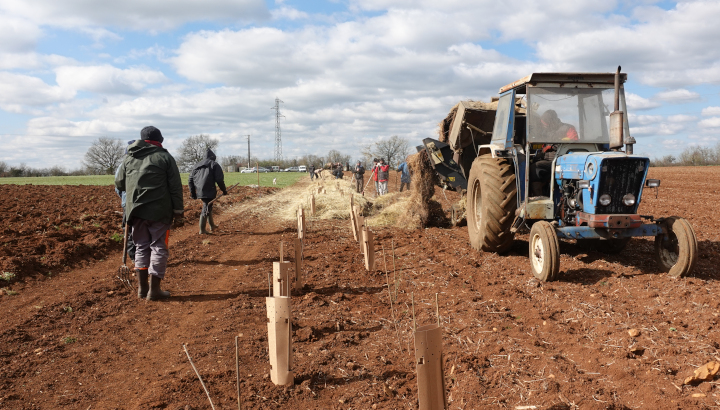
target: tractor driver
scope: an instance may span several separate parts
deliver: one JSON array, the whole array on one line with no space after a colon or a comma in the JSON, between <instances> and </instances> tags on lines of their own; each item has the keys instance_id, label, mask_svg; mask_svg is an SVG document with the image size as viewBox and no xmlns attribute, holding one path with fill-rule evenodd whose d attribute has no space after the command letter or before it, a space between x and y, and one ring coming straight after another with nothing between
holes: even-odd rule
<instances>
[{"instance_id":1,"label":"tractor driver","mask_svg":"<svg viewBox=\"0 0 720 410\"><path fill-rule=\"evenodd\" d=\"M545 187L549 185L552 162L555 157L557 146L553 144L545 144L542 149L535 157L535 161L530 164L530 174L531 196L543 196L545 193ZM579 141L578 134L574 126L570 124L563 123L554 110L549 109L544 112L540 118L540 131L544 140L551 141Z\"/></svg>"}]
</instances>

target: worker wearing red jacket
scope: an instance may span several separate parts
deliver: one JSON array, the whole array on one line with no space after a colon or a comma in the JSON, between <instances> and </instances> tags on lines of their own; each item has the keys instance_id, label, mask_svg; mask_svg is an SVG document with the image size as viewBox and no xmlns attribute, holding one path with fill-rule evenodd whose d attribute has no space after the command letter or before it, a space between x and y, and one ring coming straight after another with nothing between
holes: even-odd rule
<instances>
[{"instance_id":1,"label":"worker wearing red jacket","mask_svg":"<svg viewBox=\"0 0 720 410\"><path fill-rule=\"evenodd\" d=\"M377 176L379 188L379 195L387 194L388 190L387 186L389 177L389 165L385 163L384 159L381 157L377 170Z\"/></svg>"}]
</instances>

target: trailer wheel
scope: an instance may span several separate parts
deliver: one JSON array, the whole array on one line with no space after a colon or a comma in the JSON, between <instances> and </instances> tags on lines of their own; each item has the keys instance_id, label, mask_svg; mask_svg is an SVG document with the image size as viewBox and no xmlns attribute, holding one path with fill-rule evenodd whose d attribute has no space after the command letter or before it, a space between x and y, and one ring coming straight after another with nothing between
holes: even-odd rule
<instances>
[{"instance_id":1,"label":"trailer wheel","mask_svg":"<svg viewBox=\"0 0 720 410\"><path fill-rule=\"evenodd\" d=\"M662 224L663 229L665 233L655 236L655 251L657 260L663 269L672 277L682 277L688 275L693 269L697 259L698 247L697 240L693 229L689 222L682 218L673 216L666 219Z\"/></svg>"},{"instance_id":2,"label":"trailer wheel","mask_svg":"<svg viewBox=\"0 0 720 410\"><path fill-rule=\"evenodd\" d=\"M538 221L531 228L529 243L529 257L532 271L534 276L541 281L551 281L555 279L559 271L560 258L559 243L557 235L551 224L545 221Z\"/></svg>"},{"instance_id":3,"label":"trailer wheel","mask_svg":"<svg viewBox=\"0 0 720 410\"><path fill-rule=\"evenodd\" d=\"M504 252L512 245L514 234L511 229L517 207L515 171L511 161L507 159L494 158L490 155L484 155L477 158L472 164L468 186L467 206L466 210L468 229L471 246L477 250L492 252Z\"/></svg>"}]
</instances>

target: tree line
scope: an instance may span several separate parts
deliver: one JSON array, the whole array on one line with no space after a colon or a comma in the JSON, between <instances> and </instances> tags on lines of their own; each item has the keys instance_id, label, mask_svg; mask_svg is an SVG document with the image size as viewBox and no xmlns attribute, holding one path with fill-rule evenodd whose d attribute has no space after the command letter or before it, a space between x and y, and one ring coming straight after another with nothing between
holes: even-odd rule
<instances>
[{"instance_id":1,"label":"tree line","mask_svg":"<svg viewBox=\"0 0 720 410\"><path fill-rule=\"evenodd\" d=\"M109 175L114 174L125 155L127 144L121 139L101 137L93 142L85 154L81 168L69 170L59 166L47 168L33 168L23 164L12 166L0 160L0 177L30 177L92 175ZM325 157L311 154L295 158L279 161L272 159L263 159L253 156L248 160L247 156L229 154L224 156L218 156L218 162L226 171L231 165L239 168L259 166L264 167L278 166L282 169L302 165L312 165L319 167L337 163L354 165L353 155L345 154L332 148ZM355 157L369 166L374 158L384 158L387 163L394 167L400 164L410 152L410 142L406 139L395 135L387 139L364 145ZM206 149L212 149L217 155L220 141L204 134L189 136L184 140L175 158L181 172L189 172L195 164L205 159Z\"/></svg>"},{"instance_id":2,"label":"tree line","mask_svg":"<svg viewBox=\"0 0 720 410\"><path fill-rule=\"evenodd\" d=\"M699 166L720 165L720 142L715 147L695 146L688 147L677 156L673 155L667 155L660 158L651 159L651 166L659 167L676 166Z\"/></svg>"}]
</instances>

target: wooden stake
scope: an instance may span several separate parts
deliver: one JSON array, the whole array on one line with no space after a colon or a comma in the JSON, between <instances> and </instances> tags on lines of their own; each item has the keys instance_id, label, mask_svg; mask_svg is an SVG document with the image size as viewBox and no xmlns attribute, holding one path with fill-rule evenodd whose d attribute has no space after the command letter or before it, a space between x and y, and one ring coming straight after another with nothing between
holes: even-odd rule
<instances>
[{"instance_id":1,"label":"wooden stake","mask_svg":"<svg viewBox=\"0 0 720 410\"><path fill-rule=\"evenodd\" d=\"M239 376L239 353L238 340L238 336L235 336L235 345L236 367L236 388L237 392L238 410L241 410L240 385Z\"/></svg>"},{"instance_id":2,"label":"wooden stake","mask_svg":"<svg viewBox=\"0 0 720 410\"><path fill-rule=\"evenodd\" d=\"M303 255L303 241L297 237L294 242L295 252L295 278L294 287L296 291L300 291L303 286L302 278L301 271L302 273Z\"/></svg>"},{"instance_id":3,"label":"wooden stake","mask_svg":"<svg viewBox=\"0 0 720 410\"><path fill-rule=\"evenodd\" d=\"M351 226L353 234L355 240L358 241L359 238L358 233L356 217L354 212L351 208L350 214L350 218Z\"/></svg>"},{"instance_id":4,"label":"wooden stake","mask_svg":"<svg viewBox=\"0 0 720 410\"><path fill-rule=\"evenodd\" d=\"M314 195L311 195L310 198L310 211L312 216L316 215L315 214L315 199Z\"/></svg>"},{"instance_id":5,"label":"wooden stake","mask_svg":"<svg viewBox=\"0 0 720 410\"><path fill-rule=\"evenodd\" d=\"M291 264L290 262L273 262L273 296L277 297L281 296L290 297L290 283L288 271Z\"/></svg>"},{"instance_id":6,"label":"wooden stake","mask_svg":"<svg viewBox=\"0 0 720 410\"><path fill-rule=\"evenodd\" d=\"M193 369L198 377L205 392L210 402L211 406L212 409L215 410L215 408L210 396L210 395L201 377L190 356L186 346L184 343L183 346L189 361Z\"/></svg>"},{"instance_id":7,"label":"wooden stake","mask_svg":"<svg viewBox=\"0 0 720 410\"><path fill-rule=\"evenodd\" d=\"M280 241L279 254L279 261L280 263L284 262L284 254L283 243L284 242Z\"/></svg>"}]
</instances>

